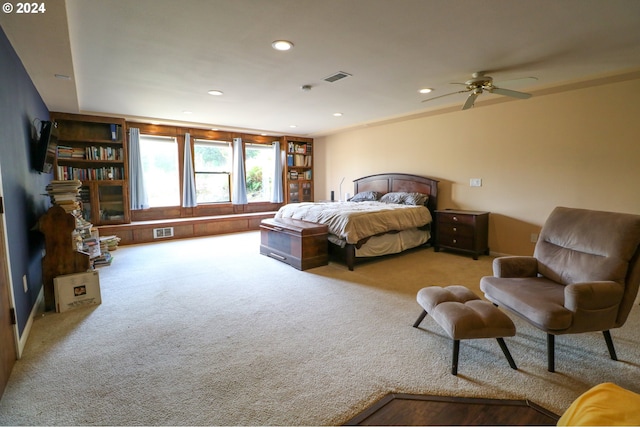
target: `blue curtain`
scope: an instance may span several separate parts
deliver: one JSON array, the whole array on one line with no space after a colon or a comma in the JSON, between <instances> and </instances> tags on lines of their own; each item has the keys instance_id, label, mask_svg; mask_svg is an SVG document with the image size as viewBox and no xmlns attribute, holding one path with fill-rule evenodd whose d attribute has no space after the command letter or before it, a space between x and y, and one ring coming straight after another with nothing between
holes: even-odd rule
<instances>
[{"instance_id":1,"label":"blue curtain","mask_svg":"<svg viewBox=\"0 0 640 427\"><path fill-rule=\"evenodd\" d=\"M274 159L274 170L271 203L282 203L284 199L283 196L283 182L282 184L283 163L282 158L283 154L280 150L280 145L279 141L273 141Z\"/></svg>"},{"instance_id":2,"label":"blue curtain","mask_svg":"<svg viewBox=\"0 0 640 427\"><path fill-rule=\"evenodd\" d=\"M195 181L191 147L190 134L186 132L185 136L184 153L183 193L182 207L193 207L197 206Z\"/></svg>"},{"instance_id":3,"label":"blue curtain","mask_svg":"<svg viewBox=\"0 0 640 427\"><path fill-rule=\"evenodd\" d=\"M233 170L232 177L233 179L232 204L237 205L247 204L246 181L244 161L244 157L242 147L242 138L233 138Z\"/></svg>"},{"instance_id":4,"label":"blue curtain","mask_svg":"<svg viewBox=\"0 0 640 427\"><path fill-rule=\"evenodd\" d=\"M149 208L148 196L144 182L144 180L140 150L140 133L138 128L129 128L129 178L130 206L131 210L137 210Z\"/></svg>"}]
</instances>

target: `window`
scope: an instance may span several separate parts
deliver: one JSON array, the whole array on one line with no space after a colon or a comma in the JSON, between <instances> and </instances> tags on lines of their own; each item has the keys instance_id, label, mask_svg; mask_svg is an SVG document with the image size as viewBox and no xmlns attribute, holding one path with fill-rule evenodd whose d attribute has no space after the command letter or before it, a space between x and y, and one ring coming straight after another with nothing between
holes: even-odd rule
<instances>
[{"instance_id":1,"label":"window","mask_svg":"<svg viewBox=\"0 0 640 427\"><path fill-rule=\"evenodd\" d=\"M247 198L248 202L270 201L272 192L274 167L274 150L271 145L257 144L245 144L245 160Z\"/></svg>"},{"instance_id":2,"label":"window","mask_svg":"<svg viewBox=\"0 0 640 427\"><path fill-rule=\"evenodd\" d=\"M173 137L169 137L145 135L140 135L140 152L145 183L150 207L180 206L180 184L178 146L177 140Z\"/></svg>"},{"instance_id":3,"label":"window","mask_svg":"<svg viewBox=\"0 0 640 427\"><path fill-rule=\"evenodd\" d=\"M229 142L219 141L212 141L196 139L194 143L194 170L196 190L196 199L197 203L206 203L227 202L231 202L230 189L230 178L232 167L232 149Z\"/></svg>"}]
</instances>

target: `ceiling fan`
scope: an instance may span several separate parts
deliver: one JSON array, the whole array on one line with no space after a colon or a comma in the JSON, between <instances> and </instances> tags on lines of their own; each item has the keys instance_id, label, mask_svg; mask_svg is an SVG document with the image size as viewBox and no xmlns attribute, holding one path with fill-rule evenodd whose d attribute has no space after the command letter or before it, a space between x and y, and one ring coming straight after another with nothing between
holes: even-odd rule
<instances>
[{"instance_id":1,"label":"ceiling fan","mask_svg":"<svg viewBox=\"0 0 640 427\"><path fill-rule=\"evenodd\" d=\"M467 86L464 90L450 93L427 99L421 102L425 102L456 94L470 92L462 108L463 111L474 106L475 101L479 95L485 91L496 94L522 99L527 99L531 97L531 94L497 87L493 85L493 78L489 76L486 76L484 72L477 72L472 74L472 79L468 80L464 83L451 83ZM532 79L537 80L535 77L527 77L527 79Z\"/></svg>"}]
</instances>

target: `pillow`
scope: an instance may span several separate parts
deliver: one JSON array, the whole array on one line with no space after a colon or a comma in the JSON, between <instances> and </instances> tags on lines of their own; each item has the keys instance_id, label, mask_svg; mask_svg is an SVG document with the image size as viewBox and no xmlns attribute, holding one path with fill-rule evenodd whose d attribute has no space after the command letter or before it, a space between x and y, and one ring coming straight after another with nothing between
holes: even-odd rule
<instances>
[{"instance_id":1,"label":"pillow","mask_svg":"<svg viewBox=\"0 0 640 427\"><path fill-rule=\"evenodd\" d=\"M421 193L413 192L415 193L407 193L407 195L405 198L404 203L408 205L417 205L417 206L426 204L428 200L428 195Z\"/></svg>"},{"instance_id":2,"label":"pillow","mask_svg":"<svg viewBox=\"0 0 640 427\"><path fill-rule=\"evenodd\" d=\"M376 201L379 199L380 195L378 192L374 191L365 191L367 192L362 192L358 193L349 199L347 200L350 201L354 202L371 201Z\"/></svg>"},{"instance_id":3,"label":"pillow","mask_svg":"<svg viewBox=\"0 0 640 427\"><path fill-rule=\"evenodd\" d=\"M387 193L381 197L380 201L386 203L390 203L412 205L425 205L428 199L428 195L422 193L412 192L390 192L392 193Z\"/></svg>"}]
</instances>

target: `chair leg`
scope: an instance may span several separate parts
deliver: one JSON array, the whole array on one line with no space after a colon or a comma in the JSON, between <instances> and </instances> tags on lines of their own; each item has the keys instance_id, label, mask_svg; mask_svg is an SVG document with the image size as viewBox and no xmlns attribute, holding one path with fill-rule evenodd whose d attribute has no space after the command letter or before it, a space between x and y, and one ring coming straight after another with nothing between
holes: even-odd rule
<instances>
[{"instance_id":1,"label":"chair leg","mask_svg":"<svg viewBox=\"0 0 640 427\"><path fill-rule=\"evenodd\" d=\"M555 336L551 334L547 334L548 359L548 371L551 372L555 372Z\"/></svg>"},{"instance_id":2,"label":"chair leg","mask_svg":"<svg viewBox=\"0 0 640 427\"><path fill-rule=\"evenodd\" d=\"M617 357L612 339L609 329L605 331L603 331L603 333L611 359L617 361Z\"/></svg>"},{"instance_id":3,"label":"chair leg","mask_svg":"<svg viewBox=\"0 0 640 427\"><path fill-rule=\"evenodd\" d=\"M417 328L422 321L426 316L427 315L427 311L425 310L423 310L416 321L413 325L414 328Z\"/></svg>"},{"instance_id":4,"label":"chair leg","mask_svg":"<svg viewBox=\"0 0 640 427\"><path fill-rule=\"evenodd\" d=\"M457 375L458 363L459 354L460 340L454 340L453 343L453 352L452 365L452 369L451 371L452 375Z\"/></svg>"},{"instance_id":5,"label":"chair leg","mask_svg":"<svg viewBox=\"0 0 640 427\"><path fill-rule=\"evenodd\" d=\"M501 338L496 338L504 354L507 359L509 364L512 369L517 370L517 367L513 358L503 338L499 337Z\"/></svg>"}]
</instances>

